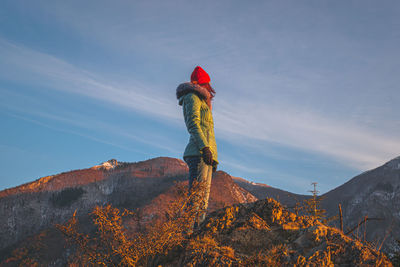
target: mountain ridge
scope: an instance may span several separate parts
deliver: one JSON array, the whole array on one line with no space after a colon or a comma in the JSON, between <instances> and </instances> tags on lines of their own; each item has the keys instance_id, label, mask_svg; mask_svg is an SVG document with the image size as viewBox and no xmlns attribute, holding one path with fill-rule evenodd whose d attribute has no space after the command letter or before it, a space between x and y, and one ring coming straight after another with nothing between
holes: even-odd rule
<instances>
[{"instance_id":1,"label":"mountain ridge","mask_svg":"<svg viewBox=\"0 0 400 267\"><path fill-rule=\"evenodd\" d=\"M105 175L109 172L116 172L120 171L120 167L128 168L133 168L135 172L135 176L141 176L146 170L145 165L151 163L161 163L159 167L163 168L173 165L182 167L182 169L187 169L187 164L178 159L166 157L158 157L142 161L129 163L125 162L118 163L111 169L104 168L103 164L112 161L117 161L112 159L91 167L63 172L57 174L41 177L36 180L13 187L5 189L0 191L0 198L16 193L24 193L45 191L46 189L49 191L54 191L62 189L62 187L82 185L93 182L103 180L107 178ZM74 174L85 172L87 172L76 179L77 178ZM57 183L57 180L64 180L70 183ZM163 166L166 160L170 161L168 165ZM86 178L82 181L82 176ZM176 161L174 165L174 161Z\"/></svg>"}]
</instances>

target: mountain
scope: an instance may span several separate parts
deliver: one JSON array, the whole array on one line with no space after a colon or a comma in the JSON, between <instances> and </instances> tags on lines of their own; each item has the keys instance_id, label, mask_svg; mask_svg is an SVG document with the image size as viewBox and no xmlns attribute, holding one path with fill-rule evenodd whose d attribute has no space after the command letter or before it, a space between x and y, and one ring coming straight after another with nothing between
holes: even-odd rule
<instances>
[{"instance_id":1,"label":"mountain","mask_svg":"<svg viewBox=\"0 0 400 267\"><path fill-rule=\"evenodd\" d=\"M395 251L400 249L396 240L400 240L400 157L398 157L377 168L363 173L353 178L344 184L322 195L323 200L322 204L330 216L338 215L338 204L341 204L343 212L344 229L347 229L359 223L366 215L373 220L367 221L366 232L366 239L379 244L386 238L384 245L385 250L390 251ZM357 233L361 236L364 235L364 227Z\"/></svg>"},{"instance_id":2,"label":"mountain","mask_svg":"<svg viewBox=\"0 0 400 267\"><path fill-rule=\"evenodd\" d=\"M54 228L54 224L64 224L76 211L81 227L90 232L93 229L88 228L91 221L89 214L95 206L110 204L115 208L133 210L144 223L164 213L169 204L176 196L176 189L187 183L187 165L179 159L162 157L135 163L128 163L111 160L87 169L71 171L45 177L20 186L0 191L0 261L10 256L12 251L43 236L42 240L51 250L46 254L47 262L60 267L60 257L65 257L64 240L59 231ZM396 245L396 239L400 239L400 156L375 169L358 175L346 183L323 195L322 204L330 216L336 215L339 202L342 206L345 232L366 216L375 220L368 220L366 230L363 226L353 234L363 238L364 232L367 240L380 242L385 238L383 249L387 251L395 251L400 249ZM213 175L209 207L209 213L228 206L232 207L240 203L251 210L243 210L243 214L253 213L252 203L260 199L268 202L271 197L279 201L289 209L296 203L308 198L309 196L293 194L264 184L250 182L242 178L231 176L220 170ZM237 238L221 232L218 238ZM307 230L303 229L295 235L298 239ZM277 232L273 235L281 234L288 235L288 232ZM331 226L338 227L338 222L334 221ZM342 234L337 238L348 240ZM291 248L297 250L296 245L290 244ZM265 222L271 220L261 216ZM376 255L376 252L367 252Z\"/></svg>"},{"instance_id":3,"label":"mountain","mask_svg":"<svg viewBox=\"0 0 400 267\"><path fill-rule=\"evenodd\" d=\"M96 205L110 204L118 208L138 211L145 218L153 217L164 210L167 200L173 198L173 188L179 184L187 184L187 177L188 169L185 162L173 158L162 157L136 163L119 163L115 159L87 169L77 170L41 178L33 182L13 188L0 191L0 255L7 256L12 249L23 243L26 238L44 231L50 231L54 245L61 242L58 235L49 230L56 224L65 223L76 212L82 223L90 221L89 214ZM227 205L257 201L256 197L234 183L230 175L221 171L214 173L211 188L209 210L212 211Z\"/></svg>"}]
</instances>

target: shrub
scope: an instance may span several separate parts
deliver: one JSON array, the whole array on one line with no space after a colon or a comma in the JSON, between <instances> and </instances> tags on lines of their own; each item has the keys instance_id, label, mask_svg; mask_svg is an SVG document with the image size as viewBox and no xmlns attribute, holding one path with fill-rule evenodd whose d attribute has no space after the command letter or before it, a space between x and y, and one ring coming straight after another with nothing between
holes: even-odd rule
<instances>
[{"instance_id":1,"label":"shrub","mask_svg":"<svg viewBox=\"0 0 400 267\"><path fill-rule=\"evenodd\" d=\"M166 212L164 218L155 218L146 228L143 232L134 234L128 237L127 230L123 225L123 217L130 216L134 216L133 212L126 210L122 211L109 205L102 207L97 206L91 214L93 223L96 228L96 232L91 235L78 232L78 221L75 214L65 225L59 225L55 226L64 234L67 242L75 251L70 260L70 264L75 264L85 266L98 266L102 265L107 266L126 266L147 265L156 261L159 256L167 254L172 249L180 246L191 233L191 227L200 210L196 210L195 205L188 204L202 199L199 196L204 189L202 184L198 184L190 195L187 194L188 189L181 185L175 190L178 195L177 199L172 202Z\"/></svg>"}]
</instances>

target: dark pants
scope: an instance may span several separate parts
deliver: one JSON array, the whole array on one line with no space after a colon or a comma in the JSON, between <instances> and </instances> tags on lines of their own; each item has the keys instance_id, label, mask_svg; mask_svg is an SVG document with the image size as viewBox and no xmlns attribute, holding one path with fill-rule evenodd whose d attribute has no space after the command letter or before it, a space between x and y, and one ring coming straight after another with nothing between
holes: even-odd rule
<instances>
[{"instance_id":1,"label":"dark pants","mask_svg":"<svg viewBox=\"0 0 400 267\"><path fill-rule=\"evenodd\" d=\"M196 210L200 210L198 217L195 220L194 227L196 227L202 223L205 218L208 205L208 201L210 192L212 176L212 171L213 167L207 164L203 161L202 157L187 157L184 159L187 164L189 168L189 193L192 193L194 182L202 183L201 187L202 191L199 195L201 199L200 200L189 203L189 205L194 206Z\"/></svg>"}]
</instances>

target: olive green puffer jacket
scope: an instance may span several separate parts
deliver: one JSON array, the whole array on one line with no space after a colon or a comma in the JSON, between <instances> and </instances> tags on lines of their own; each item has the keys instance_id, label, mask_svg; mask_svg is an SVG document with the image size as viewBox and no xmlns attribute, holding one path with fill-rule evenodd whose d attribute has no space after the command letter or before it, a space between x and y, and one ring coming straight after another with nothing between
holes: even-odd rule
<instances>
[{"instance_id":1,"label":"olive green puffer jacket","mask_svg":"<svg viewBox=\"0 0 400 267\"><path fill-rule=\"evenodd\" d=\"M205 147L209 147L212 153L214 161L218 164L217 148L215 139L213 118L211 109L207 104L205 100L207 96L208 91L204 88L196 84L190 83L183 83L177 87L177 97L179 100L179 105L183 105L183 113L186 126L190 136L189 142L186 148L183 157L198 156L202 156L202 150Z\"/></svg>"}]
</instances>

